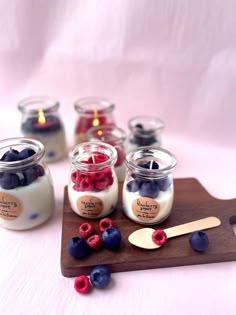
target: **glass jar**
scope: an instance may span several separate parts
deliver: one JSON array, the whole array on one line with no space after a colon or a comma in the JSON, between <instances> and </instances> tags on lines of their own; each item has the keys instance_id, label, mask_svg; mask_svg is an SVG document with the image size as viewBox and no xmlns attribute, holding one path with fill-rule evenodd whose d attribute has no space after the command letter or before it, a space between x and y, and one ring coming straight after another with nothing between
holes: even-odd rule
<instances>
[{"instance_id":1,"label":"glass jar","mask_svg":"<svg viewBox=\"0 0 236 315\"><path fill-rule=\"evenodd\" d=\"M39 141L27 138L12 138L0 141L0 225L6 228L16 230L25 230L39 225L49 219L53 212L54 208L54 190L50 174L46 164L43 160L45 150L43 144Z\"/></svg>"},{"instance_id":2,"label":"glass jar","mask_svg":"<svg viewBox=\"0 0 236 315\"><path fill-rule=\"evenodd\" d=\"M124 130L115 126L111 126L101 125L102 126L91 128L89 129L87 133L87 137L89 141L93 141L96 140L101 141L107 143L111 145L116 149L117 153L117 160L115 164L115 169L117 177L119 182L124 181L126 173L125 153L124 142L126 138L126 134Z\"/></svg>"},{"instance_id":3,"label":"glass jar","mask_svg":"<svg viewBox=\"0 0 236 315\"><path fill-rule=\"evenodd\" d=\"M146 147L142 147L132 150L126 157L126 159L128 170L123 186L123 208L126 215L132 220L138 223L145 224L156 224L165 220L169 215L172 208L174 192L172 173L176 165L176 159L171 153L166 150L150 146Z\"/></svg>"},{"instance_id":4,"label":"glass jar","mask_svg":"<svg viewBox=\"0 0 236 315\"><path fill-rule=\"evenodd\" d=\"M128 137L127 146L127 152L135 148L143 146L156 146L161 147L162 142L161 141L161 132L163 131L164 127L164 122L159 119L160 118L145 116L136 116L138 117L134 117L128 121L128 125L130 132Z\"/></svg>"},{"instance_id":5,"label":"glass jar","mask_svg":"<svg viewBox=\"0 0 236 315\"><path fill-rule=\"evenodd\" d=\"M74 106L75 110L78 112L79 116L76 126L75 133L75 143L78 144L84 142L88 140L86 134L90 128L95 127L102 125L113 125L115 124L113 116L113 112L115 105L108 100L104 98L94 97L88 97L77 100Z\"/></svg>"},{"instance_id":6,"label":"glass jar","mask_svg":"<svg viewBox=\"0 0 236 315\"><path fill-rule=\"evenodd\" d=\"M108 144L96 141L94 142L86 142L76 145L69 153L69 158L71 165L71 169L68 187L68 195L70 204L73 211L79 215L86 218L93 219L104 217L111 213L115 208L118 201L118 183L114 167L117 157L117 153L114 147Z\"/></svg>"},{"instance_id":7,"label":"glass jar","mask_svg":"<svg viewBox=\"0 0 236 315\"><path fill-rule=\"evenodd\" d=\"M30 137L35 138L42 142L45 148L45 161L49 163L64 158L66 155L66 143L64 127L58 113L59 106L59 102L51 99L47 97L30 97L19 102L18 107L22 114L22 119L21 130L22 134L26 137Z\"/></svg>"}]
</instances>

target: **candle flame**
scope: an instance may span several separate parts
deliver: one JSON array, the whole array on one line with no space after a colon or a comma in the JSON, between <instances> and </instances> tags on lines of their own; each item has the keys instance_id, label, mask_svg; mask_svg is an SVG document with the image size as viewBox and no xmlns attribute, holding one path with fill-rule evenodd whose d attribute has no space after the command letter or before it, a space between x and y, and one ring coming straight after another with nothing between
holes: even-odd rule
<instances>
[{"instance_id":1,"label":"candle flame","mask_svg":"<svg viewBox=\"0 0 236 315\"><path fill-rule=\"evenodd\" d=\"M98 118L94 118L93 123L92 123L94 127L95 127L99 126L99 122L100 123Z\"/></svg>"},{"instance_id":2,"label":"candle flame","mask_svg":"<svg viewBox=\"0 0 236 315\"><path fill-rule=\"evenodd\" d=\"M93 110L94 114L94 118L92 123L93 127L95 127L99 126L100 122L98 118L97 119L98 113L96 109Z\"/></svg>"},{"instance_id":3,"label":"candle flame","mask_svg":"<svg viewBox=\"0 0 236 315\"><path fill-rule=\"evenodd\" d=\"M100 136L104 133L103 132L102 130L98 130L97 132L98 136Z\"/></svg>"},{"instance_id":4,"label":"candle flame","mask_svg":"<svg viewBox=\"0 0 236 315\"><path fill-rule=\"evenodd\" d=\"M38 123L41 124L45 124L46 120L44 113L42 109L39 109L38 112Z\"/></svg>"}]
</instances>

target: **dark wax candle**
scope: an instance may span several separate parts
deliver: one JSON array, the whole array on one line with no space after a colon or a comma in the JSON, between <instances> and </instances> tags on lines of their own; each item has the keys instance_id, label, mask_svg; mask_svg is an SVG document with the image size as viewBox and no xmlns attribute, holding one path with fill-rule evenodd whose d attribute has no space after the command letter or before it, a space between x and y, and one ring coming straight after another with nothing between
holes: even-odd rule
<instances>
[{"instance_id":1,"label":"dark wax candle","mask_svg":"<svg viewBox=\"0 0 236 315\"><path fill-rule=\"evenodd\" d=\"M158 142L156 136L156 130L150 129L145 129L141 124L137 124L135 127L133 137L131 140L131 142L139 146L147 146L151 145L156 142Z\"/></svg>"},{"instance_id":2,"label":"dark wax candle","mask_svg":"<svg viewBox=\"0 0 236 315\"><path fill-rule=\"evenodd\" d=\"M47 115L46 117L45 115L45 120L42 120L40 121L39 117L30 117L25 120L22 124L22 132L26 134L29 133L49 133L61 130L62 128L59 118L53 115Z\"/></svg>"}]
</instances>

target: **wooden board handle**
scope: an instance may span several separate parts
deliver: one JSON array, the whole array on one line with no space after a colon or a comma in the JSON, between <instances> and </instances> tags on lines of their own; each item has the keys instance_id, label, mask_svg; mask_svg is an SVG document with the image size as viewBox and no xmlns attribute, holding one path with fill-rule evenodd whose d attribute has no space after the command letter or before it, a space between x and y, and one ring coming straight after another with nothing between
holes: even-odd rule
<instances>
[{"instance_id":1,"label":"wooden board handle","mask_svg":"<svg viewBox=\"0 0 236 315\"><path fill-rule=\"evenodd\" d=\"M211 228L219 226L221 223L221 221L216 217L209 217L202 219L183 224L173 227L165 229L166 235L167 233L167 238L169 238L173 237L190 233L198 230L202 230Z\"/></svg>"}]
</instances>

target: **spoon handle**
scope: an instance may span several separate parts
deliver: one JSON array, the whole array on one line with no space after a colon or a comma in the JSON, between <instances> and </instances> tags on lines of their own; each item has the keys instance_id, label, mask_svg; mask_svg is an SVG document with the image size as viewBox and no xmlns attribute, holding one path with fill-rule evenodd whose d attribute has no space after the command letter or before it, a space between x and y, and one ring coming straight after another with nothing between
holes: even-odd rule
<instances>
[{"instance_id":1,"label":"spoon handle","mask_svg":"<svg viewBox=\"0 0 236 315\"><path fill-rule=\"evenodd\" d=\"M169 228L165 229L166 235L167 233L167 238L170 238L175 237L181 235L187 234L198 230L202 230L211 228L219 226L221 223L221 221L216 217L208 217L203 219L202 219L183 224Z\"/></svg>"}]
</instances>

